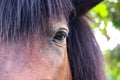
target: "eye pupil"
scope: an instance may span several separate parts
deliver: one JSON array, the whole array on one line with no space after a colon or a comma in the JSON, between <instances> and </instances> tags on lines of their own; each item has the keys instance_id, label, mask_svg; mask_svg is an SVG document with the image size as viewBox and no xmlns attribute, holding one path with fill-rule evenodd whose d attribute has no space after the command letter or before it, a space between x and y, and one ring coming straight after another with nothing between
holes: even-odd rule
<instances>
[{"instance_id":1,"label":"eye pupil","mask_svg":"<svg viewBox=\"0 0 120 80\"><path fill-rule=\"evenodd\" d=\"M54 38L58 40L60 40L64 39L65 35L63 32L58 32Z\"/></svg>"},{"instance_id":2,"label":"eye pupil","mask_svg":"<svg viewBox=\"0 0 120 80\"><path fill-rule=\"evenodd\" d=\"M59 33L58 31L54 37L53 41L57 42L61 42L67 37L67 33L64 31L59 31Z\"/></svg>"}]
</instances>

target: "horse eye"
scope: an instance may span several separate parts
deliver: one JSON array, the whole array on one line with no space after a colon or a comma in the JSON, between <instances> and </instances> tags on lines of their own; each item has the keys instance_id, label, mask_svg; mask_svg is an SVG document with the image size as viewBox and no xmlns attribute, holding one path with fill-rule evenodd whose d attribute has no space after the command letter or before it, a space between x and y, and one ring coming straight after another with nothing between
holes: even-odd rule
<instances>
[{"instance_id":1,"label":"horse eye","mask_svg":"<svg viewBox=\"0 0 120 80\"><path fill-rule=\"evenodd\" d=\"M68 32L65 30L59 30L55 35L53 38L53 41L56 43L63 43L65 39L68 35Z\"/></svg>"}]
</instances>

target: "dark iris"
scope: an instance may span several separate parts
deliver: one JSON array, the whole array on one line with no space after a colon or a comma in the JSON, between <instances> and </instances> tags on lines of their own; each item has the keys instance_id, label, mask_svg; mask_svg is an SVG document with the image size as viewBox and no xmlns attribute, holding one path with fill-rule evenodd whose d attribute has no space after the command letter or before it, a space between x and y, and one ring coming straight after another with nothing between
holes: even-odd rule
<instances>
[{"instance_id":1,"label":"dark iris","mask_svg":"<svg viewBox=\"0 0 120 80\"><path fill-rule=\"evenodd\" d=\"M53 40L54 41L58 43L59 43L63 42L66 37L67 37L67 33L64 31L58 31L54 37Z\"/></svg>"}]
</instances>

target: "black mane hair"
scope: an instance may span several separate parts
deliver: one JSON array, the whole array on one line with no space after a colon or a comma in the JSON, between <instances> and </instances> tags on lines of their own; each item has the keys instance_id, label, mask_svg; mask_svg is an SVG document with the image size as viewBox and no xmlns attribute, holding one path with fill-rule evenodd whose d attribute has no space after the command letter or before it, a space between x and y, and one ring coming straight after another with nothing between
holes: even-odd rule
<instances>
[{"instance_id":1,"label":"black mane hair","mask_svg":"<svg viewBox=\"0 0 120 80\"><path fill-rule=\"evenodd\" d=\"M75 18L70 20L69 29L70 27L70 33L67 41L68 45L67 44L68 50L69 55L68 53L68 55L70 62L72 73L73 80L105 80L105 79L104 75L103 70L102 55L98 45L96 41L92 31L90 27L84 18L84 16L79 16L81 17L75 17Z\"/></svg>"},{"instance_id":2,"label":"black mane hair","mask_svg":"<svg viewBox=\"0 0 120 80\"><path fill-rule=\"evenodd\" d=\"M99 48L91 29L86 20L84 17L86 12L102 0L0 0L0 40L6 41L7 40L18 40L22 38L27 38L31 35L35 36L34 35L36 32L41 34L42 32L46 33L47 29L49 29L49 27L48 23L53 20L57 18L60 18L61 16L62 15L66 17L70 31L69 37L67 39L67 47L69 60L72 73L72 80L105 80L104 75L102 59L102 56Z\"/></svg>"}]
</instances>

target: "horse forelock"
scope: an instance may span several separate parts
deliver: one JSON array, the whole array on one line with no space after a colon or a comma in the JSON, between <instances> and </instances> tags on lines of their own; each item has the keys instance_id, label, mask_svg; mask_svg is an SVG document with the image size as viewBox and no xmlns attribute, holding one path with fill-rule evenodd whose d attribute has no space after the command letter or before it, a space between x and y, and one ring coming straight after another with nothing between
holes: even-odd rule
<instances>
[{"instance_id":1,"label":"horse forelock","mask_svg":"<svg viewBox=\"0 0 120 80\"><path fill-rule=\"evenodd\" d=\"M61 15L65 16L67 18L72 10L73 8L72 4L70 0L0 0L0 39L5 40L14 39L27 38L31 35L36 33L36 32L40 34L44 32L49 29L50 24L49 23L55 19L61 17Z\"/></svg>"}]
</instances>

